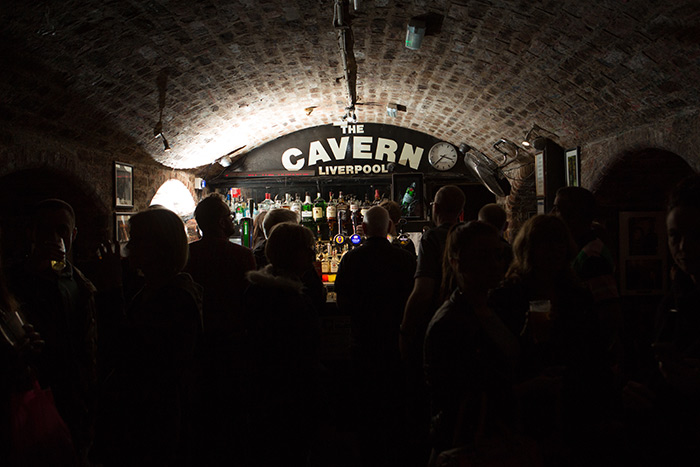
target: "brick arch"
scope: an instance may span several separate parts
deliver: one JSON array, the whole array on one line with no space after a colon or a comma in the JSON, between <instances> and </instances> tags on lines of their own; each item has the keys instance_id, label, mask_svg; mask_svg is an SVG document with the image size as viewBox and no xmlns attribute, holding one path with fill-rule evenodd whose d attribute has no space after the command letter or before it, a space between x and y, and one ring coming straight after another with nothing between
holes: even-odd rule
<instances>
[{"instance_id":1,"label":"brick arch","mask_svg":"<svg viewBox=\"0 0 700 467\"><path fill-rule=\"evenodd\" d=\"M3 232L2 245L3 257L9 262L17 261L28 252L28 243L26 239L26 229L29 224L29 215L32 206L43 199L52 198L62 199L72 205L76 213L76 222L78 233L73 249L73 262L78 263L88 261L92 258L99 243L109 238L109 231L111 224L110 209L90 184L73 173L53 168L34 168L13 172L0 177L0 223Z\"/></svg>"},{"instance_id":2,"label":"brick arch","mask_svg":"<svg viewBox=\"0 0 700 467\"><path fill-rule=\"evenodd\" d=\"M623 160L629 158L635 154L643 154L652 149L668 154L675 155L686 163L689 170L696 172L700 171L700 132L696 131L700 124L700 111L694 111L677 115L673 117L627 131L614 136L586 144L582 148L582 158L581 165L582 185L595 193L600 190L603 183L607 183L609 171Z\"/></svg>"},{"instance_id":3,"label":"brick arch","mask_svg":"<svg viewBox=\"0 0 700 467\"><path fill-rule=\"evenodd\" d=\"M688 162L675 153L660 148L648 147L644 148L625 151L617 155L593 190L601 205L630 210L663 210L666 195L673 185L694 171Z\"/></svg>"}]
</instances>

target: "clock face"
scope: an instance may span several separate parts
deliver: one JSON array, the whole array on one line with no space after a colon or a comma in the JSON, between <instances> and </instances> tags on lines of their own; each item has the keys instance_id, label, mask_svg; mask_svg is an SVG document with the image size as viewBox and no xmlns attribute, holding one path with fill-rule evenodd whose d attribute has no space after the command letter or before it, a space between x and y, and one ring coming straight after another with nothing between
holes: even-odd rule
<instances>
[{"instance_id":1,"label":"clock face","mask_svg":"<svg viewBox=\"0 0 700 467\"><path fill-rule=\"evenodd\" d=\"M437 170L446 171L454 167L458 159L458 155L455 146L447 142L437 142L430 150L428 156L430 165Z\"/></svg>"}]
</instances>

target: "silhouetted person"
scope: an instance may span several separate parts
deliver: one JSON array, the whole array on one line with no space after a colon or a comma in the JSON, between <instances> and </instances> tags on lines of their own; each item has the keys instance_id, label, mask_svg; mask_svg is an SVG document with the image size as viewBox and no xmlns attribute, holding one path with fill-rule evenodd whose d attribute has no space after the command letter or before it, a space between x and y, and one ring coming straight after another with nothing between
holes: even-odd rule
<instances>
[{"instance_id":1,"label":"silhouetted person","mask_svg":"<svg viewBox=\"0 0 700 467\"><path fill-rule=\"evenodd\" d=\"M183 222L174 212L164 209L150 209L132 216L129 221L130 237L126 250L131 267L141 270L146 284L126 307L121 299L121 273L119 249L110 244L100 246L103 267L111 274L113 289L103 292L111 296L112 310L101 310L100 318L104 321L101 331L108 363L112 366L112 372L105 382L98 428L97 460L105 465L179 465L187 462L189 439L186 435L191 413L192 384L195 350L202 333L201 289L188 274L182 272L188 260L188 244Z\"/></svg>"},{"instance_id":2,"label":"silhouetted person","mask_svg":"<svg viewBox=\"0 0 700 467\"><path fill-rule=\"evenodd\" d=\"M253 252L256 261L256 265L258 269L265 267L268 263L267 257L265 255L266 240L273 227L278 224L284 222L298 223L298 217L295 212L287 209L277 208L266 212L261 225L261 230L263 235L263 239L256 243Z\"/></svg>"},{"instance_id":3,"label":"silhouetted person","mask_svg":"<svg viewBox=\"0 0 700 467\"><path fill-rule=\"evenodd\" d=\"M74 210L68 203L57 199L49 199L39 203L34 207L30 232L31 238L31 251L26 261L8 274L11 289L28 321L33 324L46 343L34 366L41 387L51 387L59 412L70 429L79 458L84 462L93 437L97 376L97 338L96 313L93 284L76 268L70 262L68 256L77 234Z\"/></svg>"},{"instance_id":4,"label":"silhouetted person","mask_svg":"<svg viewBox=\"0 0 700 467\"><path fill-rule=\"evenodd\" d=\"M401 238L397 230L401 221L401 214L402 216L401 206L396 201L390 200L384 200L379 205L385 208L388 212L392 222L389 234L392 238L391 241L393 245L399 246L409 252L416 256L416 249L413 240L409 237Z\"/></svg>"},{"instance_id":5,"label":"silhouetted person","mask_svg":"<svg viewBox=\"0 0 700 467\"><path fill-rule=\"evenodd\" d=\"M666 222L669 251L674 262L671 272L671 288L659 307L654 331L653 356L647 363L646 372L638 380L629 382L624 393L624 399L629 410L627 419L629 435L628 453L633 456L632 462L638 461L670 465L679 465L698 456L700 443L697 429L700 412L700 176L696 174L682 180L671 191L668 198Z\"/></svg>"},{"instance_id":6,"label":"silhouetted person","mask_svg":"<svg viewBox=\"0 0 700 467\"><path fill-rule=\"evenodd\" d=\"M436 226L423 234L419 247L413 289L406 304L400 330L399 345L406 368L411 419L409 423L415 440L416 458L420 464L429 454L429 446L425 444L428 434L429 412L422 365L424 336L429 322L441 303L440 296L442 281L443 253L449 229L458 222L464 208L465 196L460 187L448 185L438 189L432 204L432 217Z\"/></svg>"},{"instance_id":7,"label":"silhouetted person","mask_svg":"<svg viewBox=\"0 0 700 467\"><path fill-rule=\"evenodd\" d=\"M31 425L37 422L36 415L47 420L46 407L41 407L43 413L26 414L27 405L37 404L29 399L27 394L33 394L35 378L32 366L35 359L39 355L44 344L40 336L22 313L17 302L8 290L0 260L0 465L11 467L23 465L33 466L48 465L66 467L77 465L77 460L69 430L65 424L56 424L46 433L36 429Z\"/></svg>"},{"instance_id":8,"label":"silhouetted person","mask_svg":"<svg viewBox=\"0 0 700 467\"><path fill-rule=\"evenodd\" d=\"M255 249L256 246L266 238L263 227L263 223L268 211L262 211L257 214L253 220L252 248Z\"/></svg>"},{"instance_id":9,"label":"silhouetted person","mask_svg":"<svg viewBox=\"0 0 700 467\"><path fill-rule=\"evenodd\" d=\"M335 284L339 310L351 318L351 355L360 422L358 433L362 442L364 465L406 465L400 454L407 452L399 443L407 441L403 432L405 407L403 392L405 386L399 350L397 345L399 328L405 303L412 289L412 281L415 268L415 256L403 249L394 246L386 239L392 224L388 211L380 206L374 206L367 211L363 220L363 230L367 238L361 246L347 252L340 263Z\"/></svg>"},{"instance_id":10,"label":"silhouetted person","mask_svg":"<svg viewBox=\"0 0 700 467\"><path fill-rule=\"evenodd\" d=\"M200 202L195 209L195 218L203 235L202 239L189 245L189 258L185 270L203 289L204 330L207 343L222 343L228 341L235 335L241 333L242 317L240 307L241 298L246 285L245 273L256 268L253 255L249 249L229 241L229 237L235 232L229 209L221 196L214 193Z\"/></svg>"},{"instance_id":11,"label":"silhouetted person","mask_svg":"<svg viewBox=\"0 0 700 467\"><path fill-rule=\"evenodd\" d=\"M490 203L483 206L479 211L478 216L478 220L494 227L498 232L503 248L505 272L508 268L512 260L512 248L509 242L504 238L504 234L508 226L506 211L499 205L495 203Z\"/></svg>"},{"instance_id":12,"label":"silhouetted person","mask_svg":"<svg viewBox=\"0 0 700 467\"><path fill-rule=\"evenodd\" d=\"M310 299L304 294L301 276L309 269L315 258L315 239L309 228L293 223L281 223L274 227L268 237L265 252L270 264L261 270L248 272L250 286L245 293L246 317L246 354L248 361L246 400L249 417L248 466L302 466L306 465L318 418L320 364L318 355L319 331L318 319Z\"/></svg>"},{"instance_id":13,"label":"silhouetted person","mask_svg":"<svg viewBox=\"0 0 700 467\"><path fill-rule=\"evenodd\" d=\"M475 221L457 225L450 231L445 252L445 260L456 280L457 288L434 315L426 333L424 366L431 400L433 457L430 465L435 465L437 454L452 448L475 445L478 451L481 441L494 438L501 439L515 428L517 417L516 401L512 393L520 351L517 338L487 304L489 290L497 286L503 276L503 257L501 244L495 228L482 222Z\"/></svg>"},{"instance_id":14,"label":"silhouetted person","mask_svg":"<svg viewBox=\"0 0 700 467\"><path fill-rule=\"evenodd\" d=\"M219 194L213 194L200 202L195 209L195 218L203 235L202 239L189 245L189 259L185 269L203 289L203 305L204 335L198 350L198 360L200 365L199 388L202 396L196 399L201 405L196 409L197 423L194 435L199 459L204 463L221 461L224 457L232 454L238 447L243 423L240 391L242 366L243 314L242 295L248 284L244 274L256 268L253 255L249 249L231 242L228 238L235 232L229 209Z\"/></svg>"},{"instance_id":15,"label":"silhouetted person","mask_svg":"<svg viewBox=\"0 0 700 467\"><path fill-rule=\"evenodd\" d=\"M259 242L253 251L258 269L265 267L269 262L265 254L267 238L274 227L281 223L289 223L298 224L299 218L295 212L284 208L279 208L268 211L263 222L262 227L265 239ZM326 291L320 278L313 264L311 264L308 270L304 271L301 277L304 287L304 293L311 299L317 314L323 314L326 300Z\"/></svg>"},{"instance_id":16,"label":"silhouetted person","mask_svg":"<svg viewBox=\"0 0 700 467\"><path fill-rule=\"evenodd\" d=\"M567 186L557 190L552 213L562 218L570 230L579 250L573 261L573 270L593 296L594 308L601 334L606 341L608 356L608 363L611 368L620 368L623 363L622 340L623 316L615 273L615 264L610 251L604 241L604 231L602 226L594 221L598 206L593 193L584 188Z\"/></svg>"},{"instance_id":17,"label":"silhouetted person","mask_svg":"<svg viewBox=\"0 0 700 467\"><path fill-rule=\"evenodd\" d=\"M448 185L439 189L432 204L432 216L436 226L423 234L420 243L413 289L406 305L401 326L401 342L403 358L409 360L420 360L422 356L422 342L427 325L435 311L441 304L439 300L440 287L442 280L442 259L448 231L452 226L458 222L463 211L465 200L464 194L458 186Z\"/></svg>"},{"instance_id":18,"label":"silhouetted person","mask_svg":"<svg viewBox=\"0 0 700 467\"><path fill-rule=\"evenodd\" d=\"M603 356L604 348L600 338L590 293L584 288L572 269L571 263L578 250L565 223L558 217L551 215L536 215L522 226L513 243L514 258L503 286L491 292L490 304L513 332L518 334L523 348L523 357L519 377L524 389L521 394L525 431L538 439L548 464L555 465L577 461L601 449L601 439L595 437L604 414L609 378Z\"/></svg>"}]
</instances>

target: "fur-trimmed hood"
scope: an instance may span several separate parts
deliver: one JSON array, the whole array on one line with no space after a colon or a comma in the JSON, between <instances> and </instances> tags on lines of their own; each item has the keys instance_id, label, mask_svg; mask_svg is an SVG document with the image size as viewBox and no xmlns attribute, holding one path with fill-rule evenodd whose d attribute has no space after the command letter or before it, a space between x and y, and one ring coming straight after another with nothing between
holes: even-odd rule
<instances>
[{"instance_id":1,"label":"fur-trimmed hood","mask_svg":"<svg viewBox=\"0 0 700 467\"><path fill-rule=\"evenodd\" d=\"M274 288L287 290L291 292L302 293L304 285L298 277L291 277L283 274L279 271L274 269L273 265L268 265L261 269L254 271L249 271L246 276L251 285L256 286Z\"/></svg>"}]
</instances>

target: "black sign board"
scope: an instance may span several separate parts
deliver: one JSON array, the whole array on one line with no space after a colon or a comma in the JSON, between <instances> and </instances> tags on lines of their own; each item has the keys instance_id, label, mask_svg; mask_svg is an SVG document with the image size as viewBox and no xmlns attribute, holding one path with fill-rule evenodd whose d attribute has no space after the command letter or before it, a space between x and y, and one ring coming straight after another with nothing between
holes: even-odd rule
<instances>
[{"instance_id":1,"label":"black sign board","mask_svg":"<svg viewBox=\"0 0 700 467\"><path fill-rule=\"evenodd\" d=\"M317 177L370 176L381 175L388 177L395 173L442 173L453 176L464 176L470 182L478 182L461 159L450 171L440 172L434 169L427 160L430 149L441 140L425 133L392 125L365 123L364 124L326 125L309 128L291 133L251 150L215 180L209 183L220 184L243 178L274 176L292 177L296 176Z\"/></svg>"}]
</instances>

